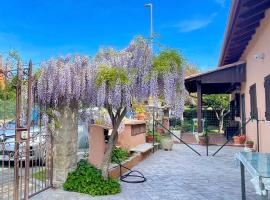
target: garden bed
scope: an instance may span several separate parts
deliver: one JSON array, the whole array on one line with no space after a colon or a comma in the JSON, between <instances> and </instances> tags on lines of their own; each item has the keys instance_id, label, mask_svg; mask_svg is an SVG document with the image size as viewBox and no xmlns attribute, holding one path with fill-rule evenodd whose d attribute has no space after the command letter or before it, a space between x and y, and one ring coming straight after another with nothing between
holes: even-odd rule
<instances>
[{"instance_id":1,"label":"garden bed","mask_svg":"<svg viewBox=\"0 0 270 200\"><path fill-rule=\"evenodd\" d=\"M143 148L138 148L138 150L134 149L133 152L129 158L121 163L124 166L130 169L131 169L142 161L146 159L147 157L151 155L151 153L158 149L158 147L156 144L153 148L152 143L149 147L144 149ZM109 176L113 178L118 178L122 175L129 170L122 168L121 171L120 173L120 167L119 164L111 164L110 168L109 169ZM142 151L140 149L143 149ZM122 174L121 173L122 172Z\"/></svg>"}]
</instances>

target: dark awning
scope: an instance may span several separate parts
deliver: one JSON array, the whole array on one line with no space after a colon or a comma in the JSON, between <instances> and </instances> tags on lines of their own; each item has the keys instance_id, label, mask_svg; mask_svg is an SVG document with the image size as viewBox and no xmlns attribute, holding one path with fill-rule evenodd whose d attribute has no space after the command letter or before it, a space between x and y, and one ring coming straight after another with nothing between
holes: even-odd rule
<instances>
[{"instance_id":1,"label":"dark awning","mask_svg":"<svg viewBox=\"0 0 270 200\"><path fill-rule=\"evenodd\" d=\"M192 93L197 92L197 83L201 84L202 93L205 94L222 94L229 93L233 90L240 86L242 82L246 81L246 66L245 62L237 62L232 64L217 68L218 69L214 70L203 73L188 77L185 80L185 86L189 93Z\"/></svg>"}]
</instances>

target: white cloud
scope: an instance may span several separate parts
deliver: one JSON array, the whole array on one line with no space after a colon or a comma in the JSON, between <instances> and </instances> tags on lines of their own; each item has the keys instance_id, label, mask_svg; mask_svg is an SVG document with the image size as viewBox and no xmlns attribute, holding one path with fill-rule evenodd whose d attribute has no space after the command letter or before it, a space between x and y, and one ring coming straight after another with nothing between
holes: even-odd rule
<instances>
[{"instance_id":1,"label":"white cloud","mask_svg":"<svg viewBox=\"0 0 270 200\"><path fill-rule=\"evenodd\" d=\"M205 27L209 25L212 21L211 19L193 19L191 20L186 20L182 21L175 25L175 27L179 29L180 32L189 32L197 30Z\"/></svg>"},{"instance_id":2,"label":"white cloud","mask_svg":"<svg viewBox=\"0 0 270 200\"><path fill-rule=\"evenodd\" d=\"M209 17L205 18L197 18L189 19L181 21L173 26L179 30L179 32L189 32L201 29L206 27L212 22L214 18L217 14L218 13L212 13Z\"/></svg>"}]
</instances>

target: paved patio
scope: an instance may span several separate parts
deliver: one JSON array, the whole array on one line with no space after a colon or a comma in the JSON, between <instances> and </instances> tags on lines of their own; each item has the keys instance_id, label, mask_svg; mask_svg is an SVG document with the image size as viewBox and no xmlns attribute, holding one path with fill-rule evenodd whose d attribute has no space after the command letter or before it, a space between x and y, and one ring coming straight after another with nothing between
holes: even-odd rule
<instances>
[{"instance_id":1,"label":"paved patio","mask_svg":"<svg viewBox=\"0 0 270 200\"><path fill-rule=\"evenodd\" d=\"M198 156L196 155L185 146L181 144L175 144L173 151L159 151L135 167L135 169L140 170L148 179L145 183L139 184L135 184L121 183L122 187L122 193L114 196L95 197L59 190L50 189L32 198L32 200L46 200L50 199L57 200L136 200L202 200L241 200L240 177L240 168L235 166L234 153L242 150L242 148L234 147L226 147L214 157ZM248 173L246 173L246 183L247 199L252 200L260 199L255 193L254 189L250 182ZM205 147L197 145L192 146L203 155L205 155ZM210 152L213 152L219 147L215 146L210 146Z\"/></svg>"}]
</instances>

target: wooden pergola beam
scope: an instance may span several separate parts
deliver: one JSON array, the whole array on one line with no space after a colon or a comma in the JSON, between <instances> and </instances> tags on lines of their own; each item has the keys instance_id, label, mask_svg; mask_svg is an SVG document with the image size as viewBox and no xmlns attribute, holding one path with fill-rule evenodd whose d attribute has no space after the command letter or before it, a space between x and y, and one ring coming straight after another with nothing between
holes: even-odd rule
<instances>
[{"instance_id":1,"label":"wooden pergola beam","mask_svg":"<svg viewBox=\"0 0 270 200\"><path fill-rule=\"evenodd\" d=\"M195 83L197 84L197 111L198 127L198 133L202 133L203 129L202 124L202 87L200 82Z\"/></svg>"}]
</instances>

